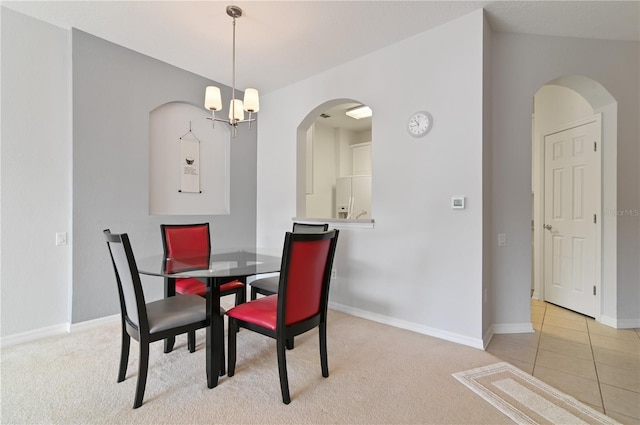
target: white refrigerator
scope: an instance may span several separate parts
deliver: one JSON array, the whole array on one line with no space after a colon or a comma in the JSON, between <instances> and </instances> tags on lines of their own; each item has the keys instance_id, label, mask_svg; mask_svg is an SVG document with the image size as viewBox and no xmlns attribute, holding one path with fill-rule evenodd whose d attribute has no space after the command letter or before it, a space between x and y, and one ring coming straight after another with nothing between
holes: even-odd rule
<instances>
[{"instance_id":1,"label":"white refrigerator","mask_svg":"<svg viewBox=\"0 0 640 425\"><path fill-rule=\"evenodd\" d=\"M371 175L363 175L361 176L341 177L336 180L336 218L345 219L371 219Z\"/></svg>"}]
</instances>

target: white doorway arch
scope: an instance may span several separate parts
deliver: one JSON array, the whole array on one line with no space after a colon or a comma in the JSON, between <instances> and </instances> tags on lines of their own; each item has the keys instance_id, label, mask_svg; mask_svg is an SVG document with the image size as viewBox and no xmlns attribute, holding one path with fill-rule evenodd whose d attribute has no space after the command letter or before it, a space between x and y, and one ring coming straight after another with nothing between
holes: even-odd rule
<instances>
[{"instance_id":1,"label":"white doorway arch","mask_svg":"<svg viewBox=\"0 0 640 425\"><path fill-rule=\"evenodd\" d=\"M532 122L532 142L533 244L533 273L532 280L533 298L545 300L543 276L543 231L544 217L542 192L544 180L543 141L545 136L564 127L567 128L576 123L600 115L602 124L601 143L601 178L600 217L597 218L601 237L600 243L599 270L597 278L598 288L595 316L596 319L611 326L616 326L602 317L603 303L607 303L607 311L615 311L615 302L617 298L616 275L617 242L616 216L605 212L616 210L617 200L617 102L607 90L596 81L582 75L569 75L554 79L542 86L534 96Z\"/></svg>"}]
</instances>

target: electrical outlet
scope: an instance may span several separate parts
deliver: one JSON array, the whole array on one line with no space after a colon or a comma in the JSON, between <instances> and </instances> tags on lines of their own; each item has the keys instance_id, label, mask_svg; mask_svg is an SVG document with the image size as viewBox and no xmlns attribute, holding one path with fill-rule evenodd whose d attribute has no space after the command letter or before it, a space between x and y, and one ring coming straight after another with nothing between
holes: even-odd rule
<instances>
[{"instance_id":1,"label":"electrical outlet","mask_svg":"<svg viewBox=\"0 0 640 425\"><path fill-rule=\"evenodd\" d=\"M64 245L68 244L67 243L67 233L65 232L60 232L56 233L56 238L55 242L57 246Z\"/></svg>"},{"instance_id":2,"label":"electrical outlet","mask_svg":"<svg viewBox=\"0 0 640 425\"><path fill-rule=\"evenodd\" d=\"M337 277L337 271L336 269L332 269L331 274L331 279L336 279Z\"/></svg>"},{"instance_id":3,"label":"electrical outlet","mask_svg":"<svg viewBox=\"0 0 640 425\"><path fill-rule=\"evenodd\" d=\"M499 233L498 236L498 246L506 246L506 234L504 233Z\"/></svg>"}]
</instances>

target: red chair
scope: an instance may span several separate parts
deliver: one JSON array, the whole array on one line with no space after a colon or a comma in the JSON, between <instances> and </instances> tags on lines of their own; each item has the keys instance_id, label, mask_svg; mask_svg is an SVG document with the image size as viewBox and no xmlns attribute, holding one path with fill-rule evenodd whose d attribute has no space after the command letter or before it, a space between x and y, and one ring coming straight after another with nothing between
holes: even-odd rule
<instances>
[{"instance_id":1,"label":"red chair","mask_svg":"<svg viewBox=\"0 0 640 425\"><path fill-rule=\"evenodd\" d=\"M257 294L266 295L264 296L276 294L278 292L279 276L272 276L270 277L262 278L254 280L251 284L250 299L254 301L257 297ZM293 222L293 232L306 233L311 233L327 231L328 229L328 223L310 224Z\"/></svg>"},{"instance_id":2,"label":"red chair","mask_svg":"<svg viewBox=\"0 0 640 425\"><path fill-rule=\"evenodd\" d=\"M179 224L173 225L161 224L161 232L164 251L166 257L176 259L186 259L207 258L207 263L203 266L208 267L208 257L211 252L211 244L209 223L201 223L199 224ZM165 298L178 294L191 294L206 297L207 288L205 283L195 278L180 278L174 279L166 278L165 283ZM232 279L220 286L220 296L235 295L235 306L246 302L246 285L238 279ZM191 353L195 351L195 332L188 334L188 347ZM170 341L165 346L165 352L170 352L174 343Z\"/></svg>"},{"instance_id":3,"label":"red chair","mask_svg":"<svg viewBox=\"0 0 640 425\"><path fill-rule=\"evenodd\" d=\"M283 402L288 405L291 400L289 390L286 362L286 342L301 334L318 327L322 377L328 377L327 342L326 336L327 324L327 309L331 272L338 236L338 229L319 233L297 233L287 232L285 237L278 293L241 304L226 312L229 319L228 342L228 377L233 376L235 372L236 356L236 341L239 328L245 328L275 339L276 343L281 390Z\"/></svg>"}]
</instances>

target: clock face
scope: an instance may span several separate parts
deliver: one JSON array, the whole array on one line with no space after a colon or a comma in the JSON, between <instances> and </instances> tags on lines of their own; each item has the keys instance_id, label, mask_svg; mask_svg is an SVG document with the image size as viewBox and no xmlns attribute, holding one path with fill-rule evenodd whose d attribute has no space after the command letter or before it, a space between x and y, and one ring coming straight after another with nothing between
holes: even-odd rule
<instances>
[{"instance_id":1,"label":"clock face","mask_svg":"<svg viewBox=\"0 0 640 425\"><path fill-rule=\"evenodd\" d=\"M430 113L423 111L413 113L407 124L407 130L410 135L414 137L421 137L427 134L430 130L432 126L433 121L432 117Z\"/></svg>"}]
</instances>

